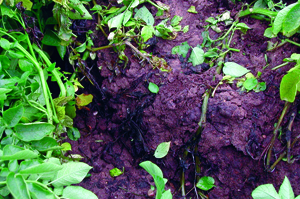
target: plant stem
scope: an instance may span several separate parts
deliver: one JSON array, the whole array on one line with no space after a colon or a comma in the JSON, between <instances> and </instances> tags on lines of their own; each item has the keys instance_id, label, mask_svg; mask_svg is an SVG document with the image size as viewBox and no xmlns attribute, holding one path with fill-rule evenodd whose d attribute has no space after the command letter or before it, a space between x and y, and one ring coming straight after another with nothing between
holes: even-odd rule
<instances>
[{"instance_id":1,"label":"plant stem","mask_svg":"<svg viewBox=\"0 0 300 199\"><path fill-rule=\"evenodd\" d=\"M53 115L50 104L47 90L47 86L46 81L43 70L36 59L17 41L14 37L4 31L0 30L0 33L2 33L6 35L12 39L16 42L16 48L17 48L23 53L24 53L27 58L33 63L37 70L39 74L39 76L41 80L41 84L43 91L43 95L44 95L47 112L48 123L52 124L53 122ZM30 43L29 46L31 45Z\"/></svg>"},{"instance_id":2,"label":"plant stem","mask_svg":"<svg viewBox=\"0 0 300 199\"><path fill-rule=\"evenodd\" d=\"M168 10L168 9L161 7L156 4L150 0L147 0L145 1L156 7L157 9L162 10Z\"/></svg>"},{"instance_id":3,"label":"plant stem","mask_svg":"<svg viewBox=\"0 0 300 199\"><path fill-rule=\"evenodd\" d=\"M54 68L51 72L55 78L57 83L60 88L60 96L62 97L66 97L67 94L66 89L61 79L57 70L58 69L54 67ZM47 67L51 67L51 66L56 63L51 63L51 61L49 59L42 50L35 45L33 45L34 50L38 52L41 57L42 57L45 62L47 66Z\"/></svg>"},{"instance_id":4,"label":"plant stem","mask_svg":"<svg viewBox=\"0 0 300 199\"><path fill-rule=\"evenodd\" d=\"M242 11L239 13L239 17L244 17L248 15L254 14L258 14L265 15L271 18L275 18L276 17L278 12L271 11L266 9L260 8L247 8L246 10Z\"/></svg>"},{"instance_id":5,"label":"plant stem","mask_svg":"<svg viewBox=\"0 0 300 199\"><path fill-rule=\"evenodd\" d=\"M300 47L300 44L289 39L285 39L285 41L295 45L299 47Z\"/></svg>"},{"instance_id":6,"label":"plant stem","mask_svg":"<svg viewBox=\"0 0 300 199\"><path fill-rule=\"evenodd\" d=\"M280 127L284 117L286 114L288 110L291 105L291 103L289 102L285 102L285 104L279 119L275 128L273 132L273 137L270 143L267 148L268 148L267 151L268 149L266 164L266 169L269 171L271 171L269 167L270 166L270 162L272 153L273 145L274 147L275 140L277 137L278 131Z\"/></svg>"},{"instance_id":7,"label":"plant stem","mask_svg":"<svg viewBox=\"0 0 300 199\"><path fill-rule=\"evenodd\" d=\"M283 63L271 69L272 70L276 70L280 68L289 64L291 62L287 62Z\"/></svg>"}]
</instances>

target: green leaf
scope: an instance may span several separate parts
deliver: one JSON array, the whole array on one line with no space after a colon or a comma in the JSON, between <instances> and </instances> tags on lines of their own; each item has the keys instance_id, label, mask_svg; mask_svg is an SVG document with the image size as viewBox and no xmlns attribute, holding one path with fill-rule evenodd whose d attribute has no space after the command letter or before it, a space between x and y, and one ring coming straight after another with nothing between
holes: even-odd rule
<instances>
[{"instance_id":1,"label":"green leaf","mask_svg":"<svg viewBox=\"0 0 300 199\"><path fill-rule=\"evenodd\" d=\"M68 186L63 190L63 194L62 196L63 198L78 199L84 199L82 198L91 199L98 199L98 198L95 194L90 191L83 188L79 186Z\"/></svg>"},{"instance_id":2,"label":"green leaf","mask_svg":"<svg viewBox=\"0 0 300 199\"><path fill-rule=\"evenodd\" d=\"M33 199L55 199L55 195L48 190L38 184L30 182L28 184L27 182L28 189L29 187L30 194L32 198Z\"/></svg>"},{"instance_id":3,"label":"green leaf","mask_svg":"<svg viewBox=\"0 0 300 199\"><path fill-rule=\"evenodd\" d=\"M294 102L297 93L298 87L297 89L297 85L300 81L300 71L298 70L294 70L285 75L283 77L280 84L280 96L281 100L284 100L290 102Z\"/></svg>"},{"instance_id":4,"label":"green leaf","mask_svg":"<svg viewBox=\"0 0 300 199\"><path fill-rule=\"evenodd\" d=\"M300 195L299 195L294 199L300 199Z\"/></svg>"},{"instance_id":5,"label":"green leaf","mask_svg":"<svg viewBox=\"0 0 300 199\"><path fill-rule=\"evenodd\" d=\"M85 51L86 49L86 42L85 42L79 46L75 48L77 52L81 53Z\"/></svg>"},{"instance_id":6,"label":"green leaf","mask_svg":"<svg viewBox=\"0 0 300 199\"><path fill-rule=\"evenodd\" d=\"M173 27L179 25L179 24L183 18L184 17L177 16L179 15L175 15L172 19L170 23L171 23L171 27L172 25Z\"/></svg>"},{"instance_id":7,"label":"green leaf","mask_svg":"<svg viewBox=\"0 0 300 199\"><path fill-rule=\"evenodd\" d=\"M40 151L48 151L50 150L61 149L61 148L58 144L56 140L50 137L44 137L43 139L36 141L31 142L31 146L37 150Z\"/></svg>"},{"instance_id":8,"label":"green leaf","mask_svg":"<svg viewBox=\"0 0 300 199\"><path fill-rule=\"evenodd\" d=\"M282 27L283 35L290 37L291 36L296 33L299 29L300 25L300 3L298 3L290 9L286 16L284 22L283 20Z\"/></svg>"},{"instance_id":9,"label":"green leaf","mask_svg":"<svg viewBox=\"0 0 300 199\"><path fill-rule=\"evenodd\" d=\"M52 30L48 29L47 29L41 42L46 45L53 46L61 46L61 41L57 35Z\"/></svg>"},{"instance_id":10,"label":"green leaf","mask_svg":"<svg viewBox=\"0 0 300 199\"><path fill-rule=\"evenodd\" d=\"M292 4L279 11L273 23L273 34L276 35L282 30L282 26L285 19L288 13L297 3L293 3L295 4Z\"/></svg>"},{"instance_id":11,"label":"green leaf","mask_svg":"<svg viewBox=\"0 0 300 199\"><path fill-rule=\"evenodd\" d=\"M8 127L13 127L17 125L21 119L24 112L24 109L22 104L20 104L20 105L16 107L10 108L3 112L3 119L7 126Z\"/></svg>"},{"instance_id":12,"label":"green leaf","mask_svg":"<svg viewBox=\"0 0 300 199\"><path fill-rule=\"evenodd\" d=\"M9 50L11 45L11 44L7 39L3 38L1 38L0 41L0 46L5 50Z\"/></svg>"},{"instance_id":13,"label":"green leaf","mask_svg":"<svg viewBox=\"0 0 300 199\"><path fill-rule=\"evenodd\" d=\"M70 139L76 141L80 138L80 133L78 129L74 127L70 128L69 129L68 127L67 134L69 138Z\"/></svg>"},{"instance_id":14,"label":"green leaf","mask_svg":"<svg viewBox=\"0 0 300 199\"><path fill-rule=\"evenodd\" d=\"M194 14L198 13L196 10L195 6L191 6L187 11L191 13L196 13Z\"/></svg>"},{"instance_id":15,"label":"green leaf","mask_svg":"<svg viewBox=\"0 0 300 199\"><path fill-rule=\"evenodd\" d=\"M2 66L2 69L8 69L10 66L11 61L10 61L8 57L4 55L0 55L0 66ZM1 73L1 69L0 71Z\"/></svg>"},{"instance_id":16,"label":"green leaf","mask_svg":"<svg viewBox=\"0 0 300 199\"><path fill-rule=\"evenodd\" d=\"M121 27L123 23L124 17L124 13L122 13L112 18L108 21L108 25L109 29L113 28L117 28L117 29L121 28Z\"/></svg>"},{"instance_id":17,"label":"green leaf","mask_svg":"<svg viewBox=\"0 0 300 199\"><path fill-rule=\"evenodd\" d=\"M1 159L4 160L15 160L28 159L37 158L38 156L38 154L28 149L24 149L20 147L12 145L6 145L3 149L3 156L1 156Z\"/></svg>"},{"instance_id":18,"label":"green leaf","mask_svg":"<svg viewBox=\"0 0 300 199\"><path fill-rule=\"evenodd\" d=\"M245 35L247 31L247 30L251 29L249 26L244 23L238 23L236 26L236 28L240 29Z\"/></svg>"},{"instance_id":19,"label":"green leaf","mask_svg":"<svg viewBox=\"0 0 300 199\"><path fill-rule=\"evenodd\" d=\"M15 173L11 171L7 177L6 183L8 188L10 192L13 196L14 198L19 199L30 199L29 191L26 183L24 179L21 175L15 175Z\"/></svg>"},{"instance_id":20,"label":"green leaf","mask_svg":"<svg viewBox=\"0 0 300 199\"><path fill-rule=\"evenodd\" d=\"M141 19L148 25L149 25L153 26L154 24L154 18L148 9L144 6L143 7L139 9L136 13L134 17L136 19Z\"/></svg>"},{"instance_id":21,"label":"green leaf","mask_svg":"<svg viewBox=\"0 0 300 199\"><path fill-rule=\"evenodd\" d=\"M20 2L22 2L22 5L25 9L30 11L32 7L33 3L29 0L16 0L14 1L15 5Z\"/></svg>"},{"instance_id":22,"label":"green leaf","mask_svg":"<svg viewBox=\"0 0 300 199\"><path fill-rule=\"evenodd\" d=\"M172 199L172 194L170 189L164 192L163 193L161 197L161 199Z\"/></svg>"},{"instance_id":23,"label":"green leaf","mask_svg":"<svg viewBox=\"0 0 300 199\"><path fill-rule=\"evenodd\" d=\"M184 58L185 58L190 48L189 44L187 42L187 41L182 43L178 46L176 46L172 48L172 54L176 54L180 55Z\"/></svg>"},{"instance_id":24,"label":"green leaf","mask_svg":"<svg viewBox=\"0 0 300 199\"><path fill-rule=\"evenodd\" d=\"M54 125L47 123L30 123L26 124L18 124L15 128L17 137L22 140L27 142L30 141L40 140L54 131L55 127Z\"/></svg>"},{"instance_id":25,"label":"green leaf","mask_svg":"<svg viewBox=\"0 0 300 199\"><path fill-rule=\"evenodd\" d=\"M259 81L255 78L248 78L243 84L244 87L249 91L253 89L257 86L258 82Z\"/></svg>"},{"instance_id":26,"label":"green leaf","mask_svg":"<svg viewBox=\"0 0 300 199\"><path fill-rule=\"evenodd\" d=\"M117 168L114 168L109 171L111 177L115 177L119 176L124 173L124 172Z\"/></svg>"},{"instance_id":27,"label":"green leaf","mask_svg":"<svg viewBox=\"0 0 300 199\"><path fill-rule=\"evenodd\" d=\"M21 58L23 59L19 59L18 62L20 69L25 72L28 71L32 71L34 67L34 65L27 59Z\"/></svg>"},{"instance_id":28,"label":"green leaf","mask_svg":"<svg viewBox=\"0 0 300 199\"><path fill-rule=\"evenodd\" d=\"M54 187L68 186L72 184L76 184L81 182L86 176L86 175L91 168L93 168L84 163L80 162L70 162L63 164L63 169L59 170L51 183Z\"/></svg>"},{"instance_id":29,"label":"green leaf","mask_svg":"<svg viewBox=\"0 0 300 199\"><path fill-rule=\"evenodd\" d=\"M13 11L14 10L8 7L3 5L1 5L1 6L1 13L3 16L7 15L8 17L12 18L17 14Z\"/></svg>"},{"instance_id":30,"label":"green leaf","mask_svg":"<svg viewBox=\"0 0 300 199\"><path fill-rule=\"evenodd\" d=\"M139 164L139 166L140 166L146 170L151 176L158 176L162 178L163 178L163 174L160 168L155 164L150 161L145 161Z\"/></svg>"},{"instance_id":31,"label":"green leaf","mask_svg":"<svg viewBox=\"0 0 300 199\"><path fill-rule=\"evenodd\" d=\"M188 62L192 62L193 66L199 65L203 63L204 61L204 52L202 48L198 45L197 47L194 47L189 58Z\"/></svg>"},{"instance_id":32,"label":"green leaf","mask_svg":"<svg viewBox=\"0 0 300 199\"><path fill-rule=\"evenodd\" d=\"M151 25L146 25L148 26L144 26L141 31L141 35L143 39L143 42L145 42L149 39L153 37L153 35L155 32L154 27Z\"/></svg>"},{"instance_id":33,"label":"green leaf","mask_svg":"<svg viewBox=\"0 0 300 199\"><path fill-rule=\"evenodd\" d=\"M86 8L84 7L83 2L84 1L76 0L69 0L69 2L68 6L69 6L74 9L68 11L68 15L70 19L92 19L92 17Z\"/></svg>"},{"instance_id":34,"label":"green leaf","mask_svg":"<svg viewBox=\"0 0 300 199\"><path fill-rule=\"evenodd\" d=\"M170 148L170 146L171 142L163 142L159 144L156 149L154 155L157 158L162 158L166 156L167 155Z\"/></svg>"},{"instance_id":35,"label":"green leaf","mask_svg":"<svg viewBox=\"0 0 300 199\"><path fill-rule=\"evenodd\" d=\"M133 13L131 12L133 11L127 10L124 12L124 19L122 23L123 23L123 27L131 18Z\"/></svg>"},{"instance_id":36,"label":"green leaf","mask_svg":"<svg viewBox=\"0 0 300 199\"><path fill-rule=\"evenodd\" d=\"M204 177L201 177L196 185L198 188L206 191L209 190L215 186L215 184L214 186L215 181L212 177L206 176L202 176Z\"/></svg>"},{"instance_id":37,"label":"green leaf","mask_svg":"<svg viewBox=\"0 0 300 199\"><path fill-rule=\"evenodd\" d=\"M240 77L249 72L251 70L249 70L242 66L234 62L226 62L224 65L223 69L223 73L226 75L229 75L233 77Z\"/></svg>"},{"instance_id":38,"label":"green leaf","mask_svg":"<svg viewBox=\"0 0 300 199\"><path fill-rule=\"evenodd\" d=\"M187 33L189 30L189 25L188 25L184 26L184 28L182 30L183 33Z\"/></svg>"},{"instance_id":39,"label":"green leaf","mask_svg":"<svg viewBox=\"0 0 300 199\"><path fill-rule=\"evenodd\" d=\"M254 199L281 199L281 198L276 191L273 185L271 184L264 184L259 186L255 189L253 191L251 195L253 198Z\"/></svg>"},{"instance_id":40,"label":"green leaf","mask_svg":"<svg viewBox=\"0 0 300 199\"><path fill-rule=\"evenodd\" d=\"M70 143L66 142L65 141L62 145L61 143L62 150L65 151L72 151L72 148Z\"/></svg>"},{"instance_id":41,"label":"green leaf","mask_svg":"<svg viewBox=\"0 0 300 199\"><path fill-rule=\"evenodd\" d=\"M154 180L157 191L156 192L156 199L161 199L162 197L163 191L164 193L165 183L164 178L163 178L159 176L153 175L155 176L152 176Z\"/></svg>"},{"instance_id":42,"label":"green leaf","mask_svg":"<svg viewBox=\"0 0 300 199\"><path fill-rule=\"evenodd\" d=\"M159 88L155 83L149 82L148 88L150 92L157 94L159 92Z\"/></svg>"},{"instance_id":43,"label":"green leaf","mask_svg":"<svg viewBox=\"0 0 300 199\"><path fill-rule=\"evenodd\" d=\"M64 167L63 166L55 164L50 162L45 162L47 163L43 163L38 165L34 165L29 167L22 170L20 170L20 174L39 174L51 172L60 170Z\"/></svg>"},{"instance_id":44,"label":"green leaf","mask_svg":"<svg viewBox=\"0 0 300 199\"><path fill-rule=\"evenodd\" d=\"M288 199L294 199L295 195L294 197L294 193L291 185L290 182L286 176L285 177L282 184L281 185L279 191L279 196L280 194L281 198Z\"/></svg>"},{"instance_id":45,"label":"green leaf","mask_svg":"<svg viewBox=\"0 0 300 199\"><path fill-rule=\"evenodd\" d=\"M17 160L10 160L8 164L8 167L10 171L15 172L17 171L19 167L18 162Z\"/></svg>"},{"instance_id":46,"label":"green leaf","mask_svg":"<svg viewBox=\"0 0 300 199\"><path fill-rule=\"evenodd\" d=\"M62 45L56 47L59 54L62 60L63 60L65 55L67 51L67 47Z\"/></svg>"}]
</instances>

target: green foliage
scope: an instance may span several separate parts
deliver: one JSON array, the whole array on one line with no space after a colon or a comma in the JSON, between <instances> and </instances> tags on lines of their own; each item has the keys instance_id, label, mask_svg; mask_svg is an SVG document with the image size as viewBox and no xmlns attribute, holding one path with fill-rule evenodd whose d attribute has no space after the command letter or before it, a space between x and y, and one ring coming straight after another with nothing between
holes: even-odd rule
<instances>
[{"instance_id":1,"label":"green foliage","mask_svg":"<svg viewBox=\"0 0 300 199\"><path fill-rule=\"evenodd\" d=\"M234 77L240 77L244 75L249 72L249 70L242 66L234 62L226 62L224 65L223 69L223 73L226 75L228 75Z\"/></svg>"},{"instance_id":2,"label":"green foliage","mask_svg":"<svg viewBox=\"0 0 300 199\"><path fill-rule=\"evenodd\" d=\"M199 65L203 63L204 61L204 52L201 46L199 45L195 46L197 47L192 48L192 51L188 61L191 62L192 62L193 66Z\"/></svg>"},{"instance_id":3,"label":"green foliage","mask_svg":"<svg viewBox=\"0 0 300 199\"><path fill-rule=\"evenodd\" d=\"M110 172L109 172L111 177L116 177L122 175L124 172L124 168L123 166L123 171L119 170L121 169L115 168L110 170Z\"/></svg>"},{"instance_id":4,"label":"green foliage","mask_svg":"<svg viewBox=\"0 0 300 199\"><path fill-rule=\"evenodd\" d=\"M170 190L165 190L165 184L166 184L168 180L164 178L163 179L163 174L160 168L155 164L149 161L145 161L139 164L139 165L147 171L153 178L155 183L156 189L156 199L172 199L172 195Z\"/></svg>"},{"instance_id":5,"label":"green foliage","mask_svg":"<svg viewBox=\"0 0 300 199\"><path fill-rule=\"evenodd\" d=\"M214 182L215 184L215 180L211 177L207 176L204 176L200 178L196 185L196 187L202 190L207 191L213 188L214 186L215 188Z\"/></svg>"},{"instance_id":6,"label":"green foliage","mask_svg":"<svg viewBox=\"0 0 300 199\"><path fill-rule=\"evenodd\" d=\"M19 32L12 27L17 26L27 30L29 24L23 18L19 10L11 7L4 2L0 6L1 13L0 44L0 131L1 147L0 148L1 176L0 181L1 187L0 198L51 198L72 197L72 194L79 192L77 198L97 198L93 193L80 187L74 187L69 185L79 183L84 179L91 168L90 166L84 163L74 161L63 156L59 157L54 157L52 152L64 150L67 144L61 144L56 141L61 140L60 133L65 132L72 127L75 110L71 108L75 102L75 91L73 83L68 80L59 70L55 63L51 63L46 52L40 49L37 44L30 40L30 36L27 31ZM54 100L51 94L50 89L47 82L50 79L58 84L60 96ZM58 45L58 39L54 37L56 33L50 32L44 41ZM75 5L71 5L74 13L85 13L82 7L78 1ZM73 133L74 137L78 138L78 132L73 128ZM39 19L40 27L43 28L43 20ZM31 9L32 11L36 8L35 3ZM62 192L55 192L59 189ZM69 16L74 16L70 12ZM66 159L61 162L61 158Z\"/></svg>"},{"instance_id":7,"label":"green foliage","mask_svg":"<svg viewBox=\"0 0 300 199\"><path fill-rule=\"evenodd\" d=\"M154 155L157 158L162 158L166 156L168 154L170 147L171 142L163 142L159 144L156 149Z\"/></svg>"},{"instance_id":8,"label":"green foliage","mask_svg":"<svg viewBox=\"0 0 300 199\"><path fill-rule=\"evenodd\" d=\"M296 97L296 96L300 90L299 84L300 82L300 55L295 53L293 54L292 54L290 58L286 58L283 60L287 63L294 62L296 62L295 66L288 71L286 75L284 75L281 81L280 86L280 96L281 100L284 100L290 102L294 102ZM279 67L275 67L274 69L278 68ZM286 64L281 64L284 65Z\"/></svg>"},{"instance_id":9,"label":"green foliage","mask_svg":"<svg viewBox=\"0 0 300 199\"><path fill-rule=\"evenodd\" d=\"M196 13L194 14L198 13L196 10L195 6L191 6L187 11L191 13Z\"/></svg>"},{"instance_id":10,"label":"green foliage","mask_svg":"<svg viewBox=\"0 0 300 199\"><path fill-rule=\"evenodd\" d=\"M150 92L157 94L159 92L159 88L155 83L149 82L148 88Z\"/></svg>"},{"instance_id":11,"label":"green foliage","mask_svg":"<svg viewBox=\"0 0 300 199\"><path fill-rule=\"evenodd\" d=\"M253 199L283 199L281 198L288 199L299 199L300 197L300 195L295 198L293 190L291 185L286 175L281 185L278 194L277 192L272 184L266 184L258 186L254 191L253 189L252 195Z\"/></svg>"},{"instance_id":12,"label":"green foliage","mask_svg":"<svg viewBox=\"0 0 300 199\"><path fill-rule=\"evenodd\" d=\"M245 76L245 78L240 79L238 83L237 84L238 87L242 87L241 90L242 91L246 90L249 91L253 90L253 91L257 92L264 91L266 88L266 83L264 82L259 82L258 79L259 78L261 73L259 72L257 76L256 77L251 73L247 73Z\"/></svg>"},{"instance_id":13,"label":"green foliage","mask_svg":"<svg viewBox=\"0 0 300 199\"><path fill-rule=\"evenodd\" d=\"M178 46L176 46L172 48L172 54L176 54L180 55L184 58L186 57L189 50L191 48L187 42L188 41L184 42Z\"/></svg>"}]
</instances>

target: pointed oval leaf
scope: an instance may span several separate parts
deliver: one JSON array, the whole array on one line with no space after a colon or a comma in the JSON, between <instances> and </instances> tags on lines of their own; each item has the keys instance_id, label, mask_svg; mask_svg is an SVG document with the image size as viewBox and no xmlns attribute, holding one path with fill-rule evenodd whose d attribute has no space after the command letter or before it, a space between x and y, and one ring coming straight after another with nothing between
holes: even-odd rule
<instances>
[{"instance_id":1,"label":"pointed oval leaf","mask_svg":"<svg viewBox=\"0 0 300 199\"><path fill-rule=\"evenodd\" d=\"M139 164L139 166L140 166L146 170L152 177L154 176L158 176L162 178L163 178L163 174L160 168L155 164L150 161L145 161Z\"/></svg>"},{"instance_id":2,"label":"pointed oval leaf","mask_svg":"<svg viewBox=\"0 0 300 199\"><path fill-rule=\"evenodd\" d=\"M157 158L162 158L166 156L167 155L170 148L170 146L171 142L163 142L159 144L156 149L154 155Z\"/></svg>"},{"instance_id":3,"label":"pointed oval leaf","mask_svg":"<svg viewBox=\"0 0 300 199\"><path fill-rule=\"evenodd\" d=\"M54 125L47 123L30 123L26 124L18 124L15 128L17 137L22 140L27 142L29 141L40 140L54 131L55 127Z\"/></svg>"},{"instance_id":4,"label":"pointed oval leaf","mask_svg":"<svg viewBox=\"0 0 300 199\"><path fill-rule=\"evenodd\" d=\"M281 198L276 191L273 185L271 184L264 184L259 186L255 189L253 191L251 195L252 195L253 199L281 199Z\"/></svg>"},{"instance_id":5,"label":"pointed oval leaf","mask_svg":"<svg viewBox=\"0 0 300 199\"><path fill-rule=\"evenodd\" d=\"M291 36L297 32L300 26L300 3L298 3L292 7L287 14L284 21L283 22L282 27L283 35L290 37Z\"/></svg>"},{"instance_id":6,"label":"pointed oval leaf","mask_svg":"<svg viewBox=\"0 0 300 199\"><path fill-rule=\"evenodd\" d=\"M30 193L31 197L34 199L55 199L55 195L48 190L41 186L35 183L27 183Z\"/></svg>"},{"instance_id":7,"label":"pointed oval leaf","mask_svg":"<svg viewBox=\"0 0 300 199\"><path fill-rule=\"evenodd\" d=\"M6 183L8 188L10 192L13 196L14 198L23 199L30 199L29 191L26 183L24 179L21 175L15 175L15 173L14 172L10 172L7 177Z\"/></svg>"},{"instance_id":8,"label":"pointed oval leaf","mask_svg":"<svg viewBox=\"0 0 300 199\"><path fill-rule=\"evenodd\" d=\"M296 4L297 3L294 3L290 5L279 11L275 19L272 28L273 26L273 30L272 30L274 35L276 35L281 31L283 23L288 13Z\"/></svg>"},{"instance_id":9,"label":"pointed oval leaf","mask_svg":"<svg viewBox=\"0 0 300 199\"><path fill-rule=\"evenodd\" d=\"M30 150L26 149L21 151L20 151L12 155L5 155L1 156L1 159L4 160L14 160L29 159L37 158L38 156L38 154Z\"/></svg>"},{"instance_id":10,"label":"pointed oval leaf","mask_svg":"<svg viewBox=\"0 0 300 199\"><path fill-rule=\"evenodd\" d=\"M64 163L62 169L58 171L53 181L52 182L53 186L58 187L64 186L68 186L72 184L76 184L81 182L84 179L91 168L88 164L80 162L69 162L65 164Z\"/></svg>"},{"instance_id":11,"label":"pointed oval leaf","mask_svg":"<svg viewBox=\"0 0 300 199\"><path fill-rule=\"evenodd\" d=\"M41 151L46 151L58 149L59 149L63 148L59 146L56 140L50 137L44 137L44 138L38 141L35 141L31 142L31 146L35 148L36 150Z\"/></svg>"},{"instance_id":12,"label":"pointed oval leaf","mask_svg":"<svg viewBox=\"0 0 300 199\"><path fill-rule=\"evenodd\" d=\"M295 195L294 197L294 193L291 185L290 182L286 176L285 176L284 180L280 187L279 192L279 196L280 194L281 198L288 199L294 199Z\"/></svg>"},{"instance_id":13,"label":"pointed oval leaf","mask_svg":"<svg viewBox=\"0 0 300 199\"><path fill-rule=\"evenodd\" d=\"M297 92L297 84L299 83L300 79L300 71L298 70L294 70L285 75L283 77L280 84L280 96L281 100L284 100L290 102L294 102Z\"/></svg>"},{"instance_id":14,"label":"pointed oval leaf","mask_svg":"<svg viewBox=\"0 0 300 199\"><path fill-rule=\"evenodd\" d=\"M203 49L198 46L194 48L193 49L190 56L188 61L191 62L192 62L193 66L199 65L203 63L204 61L204 53Z\"/></svg>"},{"instance_id":15,"label":"pointed oval leaf","mask_svg":"<svg viewBox=\"0 0 300 199\"><path fill-rule=\"evenodd\" d=\"M209 190L215 186L214 184L215 182L214 178L213 178L209 176L205 176L201 177L196 185L198 188L206 191Z\"/></svg>"},{"instance_id":16,"label":"pointed oval leaf","mask_svg":"<svg viewBox=\"0 0 300 199\"><path fill-rule=\"evenodd\" d=\"M12 108L10 108L5 111L4 111L3 115L3 119L7 125L9 127L13 127L17 125L21 119L24 112L24 109L22 104L19 105L19 106Z\"/></svg>"},{"instance_id":17,"label":"pointed oval leaf","mask_svg":"<svg viewBox=\"0 0 300 199\"><path fill-rule=\"evenodd\" d=\"M61 170L64 167L60 165L59 165L49 162L45 163L39 164L38 165L34 165L20 171L21 174L38 174L50 172Z\"/></svg>"},{"instance_id":18,"label":"pointed oval leaf","mask_svg":"<svg viewBox=\"0 0 300 199\"><path fill-rule=\"evenodd\" d=\"M155 83L149 82L148 88L150 92L157 94L159 92L159 88Z\"/></svg>"},{"instance_id":19,"label":"pointed oval leaf","mask_svg":"<svg viewBox=\"0 0 300 199\"><path fill-rule=\"evenodd\" d=\"M240 77L244 75L250 71L251 70L249 70L242 66L234 62L226 62L224 65L223 69L223 73L226 75L229 75L233 77Z\"/></svg>"},{"instance_id":20,"label":"pointed oval leaf","mask_svg":"<svg viewBox=\"0 0 300 199\"><path fill-rule=\"evenodd\" d=\"M80 199L84 198L91 199L98 199L98 198L95 194L90 191L79 186L67 186L63 191L63 198Z\"/></svg>"},{"instance_id":21,"label":"pointed oval leaf","mask_svg":"<svg viewBox=\"0 0 300 199\"><path fill-rule=\"evenodd\" d=\"M136 13L134 17L136 19L142 19L147 25L151 25L152 27L154 24L154 20L155 22L154 18L148 9L144 6L143 7L139 9Z\"/></svg>"}]
</instances>

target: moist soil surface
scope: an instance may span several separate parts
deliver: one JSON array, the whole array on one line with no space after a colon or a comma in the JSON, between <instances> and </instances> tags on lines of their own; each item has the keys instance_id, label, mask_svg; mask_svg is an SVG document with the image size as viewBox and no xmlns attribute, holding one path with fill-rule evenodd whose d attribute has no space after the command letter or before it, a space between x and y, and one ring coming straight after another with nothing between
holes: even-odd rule
<instances>
[{"instance_id":1,"label":"moist soil surface","mask_svg":"<svg viewBox=\"0 0 300 199\"><path fill-rule=\"evenodd\" d=\"M237 31L232 40L232 47L241 50L227 55L225 59L243 65L253 73L262 72L260 80L266 82L267 88L262 92L243 92L233 83L220 85L216 90L214 97L210 97L208 102L206 126L198 143L188 142L197 131L202 109L203 95L207 89L214 88L222 78L222 75L217 75L215 66L207 70L200 67L195 67L170 52L172 48L186 41L193 47L202 43L203 39L201 35L208 17L218 15L227 10L231 11L233 19L241 8L241 3L234 4L230 1L212 0L161 0L170 7L171 18L175 15L183 16L182 26L189 25L190 30L186 33L180 32L174 40L158 39L158 43L146 50L157 56L164 58L172 69L172 72L162 72L146 64L140 64L140 59L133 55L131 48L124 51L129 58L129 62L125 69L114 67L117 55L111 48L97 52L97 59L91 73L99 85L98 89L87 80L83 82L84 86L83 92L92 94L94 98L93 103L86 108L78 111L74 123L81 133L81 138L77 141L71 141L73 153L83 155L84 161L92 166L91 175L82 182L82 186L93 191L100 199L113 198L151 198L150 185L154 185L153 178L138 165L143 161L150 160L161 168L168 181L166 188L171 190L174 198L182 198L180 178L182 169L185 168L185 186L188 198L197 198L194 188L195 176L212 176L215 180L215 188L203 193L212 199L243 198L251 198L251 193L258 185L272 183L277 190L286 175L289 179L296 195L300 195L300 164L297 160L291 164L281 160L273 172L267 172L264 167L264 158L260 157L272 138L275 123L277 123L285 103L280 100L279 89L281 78L292 65L288 65L277 70L271 70L294 52L300 52L295 46L287 44L273 51L266 51L268 38L263 37L264 31L268 26L268 22L247 17L239 19L251 28L246 34ZM292 112L297 111L297 100L291 107L283 121L283 130L282 141L276 140L271 163L273 163L285 146L285 130ZM170 151L167 156L158 160L153 155L158 143L171 141ZM96 46L107 46L107 40L100 32L94 41ZM156 95L148 90L148 82L153 82L161 88ZM112 178L108 172L115 167L125 171L122 175ZM296 137L299 130L299 118L297 114L293 127L292 139ZM184 150L195 144L199 149L195 152L189 151L187 158L183 158ZM201 172L196 174L194 157L199 157L201 162ZM299 143L292 150L292 155L297 158L300 150ZM186 12L191 5L195 6L198 14ZM84 23L87 29L95 28L93 23ZM209 36L215 40L219 35L211 31ZM155 14L156 8L146 4L150 11ZM275 42L279 39L275 38L270 41Z\"/></svg>"}]
</instances>

